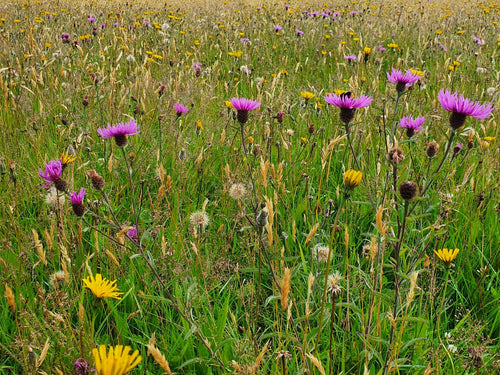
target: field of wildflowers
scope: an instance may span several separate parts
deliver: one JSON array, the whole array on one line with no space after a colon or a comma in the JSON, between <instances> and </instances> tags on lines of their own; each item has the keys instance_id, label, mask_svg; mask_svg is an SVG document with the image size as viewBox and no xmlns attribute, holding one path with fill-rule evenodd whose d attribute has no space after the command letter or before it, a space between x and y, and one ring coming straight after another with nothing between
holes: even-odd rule
<instances>
[{"instance_id":1,"label":"field of wildflowers","mask_svg":"<svg viewBox=\"0 0 500 375\"><path fill-rule=\"evenodd\" d=\"M5 0L0 5L0 374L365 374L493 374L500 372L500 158L498 118L500 83L500 4L490 1L287 1L98 1L90 2Z\"/></svg>"}]
</instances>

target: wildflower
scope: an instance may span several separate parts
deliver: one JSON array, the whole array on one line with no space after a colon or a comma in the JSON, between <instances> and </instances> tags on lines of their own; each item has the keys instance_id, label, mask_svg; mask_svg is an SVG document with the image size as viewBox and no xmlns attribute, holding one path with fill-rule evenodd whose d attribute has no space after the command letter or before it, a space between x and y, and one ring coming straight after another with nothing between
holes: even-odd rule
<instances>
[{"instance_id":1,"label":"wildflower","mask_svg":"<svg viewBox=\"0 0 500 375\"><path fill-rule=\"evenodd\" d=\"M458 143L454 146L453 151L453 156L455 156L463 149L463 145L460 143Z\"/></svg>"},{"instance_id":2,"label":"wildflower","mask_svg":"<svg viewBox=\"0 0 500 375\"><path fill-rule=\"evenodd\" d=\"M473 37L474 44L475 43L479 45L483 45L485 44L484 40L481 39L476 37Z\"/></svg>"},{"instance_id":3,"label":"wildflower","mask_svg":"<svg viewBox=\"0 0 500 375\"><path fill-rule=\"evenodd\" d=\"M103 278L101 274L96 274L95 278L91 275L85 279L82 280L86 288L90 289L95 296L100 299L103 298L112 298L120 300L121 299L120 295L124 293L119 292L118 288L115 284L117 280L111 281Z\"/></svg>"},{"instance_id":4,"label":"wildflower","mask_svg":"<svg viewBox=\"0 0 500 375\"><path fill-rule=\"evenodd\" d=\"M60 158L63 170L68 164L69 164L75 161L77 157L67 151L62 153L61 154L61 158Z\"/></svg>"},{"instance_id":5,"label":"wildflower","mask_svg":"<svg viewBox=\"0 0 500 375\"><path fill-rule=\"evenodd\" d=\"M307 91L302 91L300 94L302 98L303 98L307 101L315 97L316 95L311 92Z\"/></svg>"},{"instance_id":6,"label":"wildflower","mask_svg":"<svg viewBox=\"0 0 500 375\"><path fill-rule=\"evenodd\" d=\"M138 237L138 233L136 225L134 224L127 232L127 236L131 239L137 239Z\"/></svg>"},{"instance_id":7,"label":"wildflower","mask_svg":"<svg viewBox=\"0 0 500 375\"><path fill-rule=\"evenodd\" d=\"M281 111L279 111L276 116L276 118L278 122L278 123L282 123L285 115L285 113Z\"/></svg>"},{"instance_id":8,"label":"wildflower","mask_svg":"<svg viewBox=\"0 0 500 375\"><path fill-rule=\"evenodd\" d=\"M404 200L409 201L415 198L417 194L418 190L417 185L412 181L405 181L400 185L399 190L401 196Z\"/></svg>"},{"instance_id":9,"label":"wildflower","mask_svg":"<svg viewBox=\"0 0 500 375\"><path fill-rule=\"evenodd\" d=\"M75 362L73 366L74 371L76 375L90 375L91 371L90 365L89 365L88 361L83 358L78 358Z\"/></svg>"},{"instance_id":10,"label":"wildflower","mask_svg":"<svg viewBox=\"0 0 500 375\"><path fill-rule=\"evenodd\" d=\"M390 149L388 153L388 159L392 162L396 164L404 160L405 158L405 156L402 150L398 147L393 147L395 148Z\"/></svg>"},{"instance_id":11,"label":"wildflower","mask_svg":"<svg viewBox=\"0 0 500 375\"><path fill-rule=\"evenodd\" d=\"M367 62L372 50L370 47L364 47L363 52L364 61L365 63Z\"/></svg>"},{"instance_id":12,"label":"wildflower","mask_svg":"<svg viewBox=\"0 0 500 375\"><path fill-rule=\"evenodd\" d=\"M61 36L62 42L65 43L70 43L70 35L67 33L63 33Z\"/></svg>"},{"instance_id":13,"label":"wildflower","mask_svg":"<svg viewBox=\"0 0 500 375\"><path fill-rule=\"evenodd\" d=\"M351 93L349 92L338 95L336 94L330 94L324 97L325 101L330 104L338 107L341 109L340 116L341 121L347 125L353 120L355 111L356 108L360 108L368 106L373 100L371 97L363 95L357 99L351 97Z\"/></svg>"},{"instance_id":14,"label":"wildflower","mask_svg":"<svg viewBox=\"0 0 500 375\"><path fill-rule=\"evenodd\" d=\"M358 186L362 180L363 174L361 171L358 171L350 169L344 173L344 184L347 189L351 190Z\"/></svg>"},{"instance_id":15,"label":"wildflower","mask_svg":"<svg viewBox=\"0 0 500 375\"><path fill-rule=\"evenodd\" d=\"M273 26L273 27L276 32L277 33L282 30L282 27L278 24L274 25Z\"/></svg>"},{"instance_id":16,"label":"wildflower","mask_svg":"<svg viewBox=\"0 0 500 375\"><path fill-rule=\"evenodd\" d=\"M62 172L62 164L60 159L50 161L45 164L45 173L40 168L38 172L39 176L43 178L47 183L41 188L47 188L53 183L57 190L62 192L66 191L67 187L67 182L61 178Z\"/></svg>"},{"instance_id":17,"label":"wildflower","mask_svg":"<svg viewBox=\"0 0 500 375\"><path fill-rule=\"evenodd\" d=\"M314 253L318 263L326 263L328 259L329 247L321 244L319 244L314 247Z\"/></svg>"},{"instance_id":18,"label":"wildflower","mask_svg":"<svg viewBox=\"0 0 500 375\"><path fill-rule=\"evenodd\" d=\"M394 43L390 43L386 46L393 49L395 49L399 48L398 44Z\"/></svg>"},{"instance_id":19,"label":"wildflower","mask_svg":"<svg viewBox=\"0 0 500 375\"><path fill-rule=\"evenodd\" d=\"M403 76L402 71L392 68L392 72L387 74L387 79L392 83L396 83L396 91L399 93L403 93L407 87L411 87L413 83L419 80L420 76L412 72L412 70L408 70Z\"/></svg>"},{"instance_id":20,"label":"wildflower","mask_svg":"<svg viewBox=\"0 0 500 375\"><path fill-rule=\"evenodd\" d=\"M179 103L177 103L172 107L175 109L177 113L177 117L183 116L181 115L189 111L188 108L183 105Z\"/></svg>"},{"instance_id":21,"label":"wildflower","mask_svg":"<svg viewBox=\"0 0 500 375\"><path fill-rule=\"evenodd\" d=\"M296 31L297 36L299 36L304 34L304 32L298 29L294 30Z\"/></svg>"},{"instance_id":22,"label":"wildflower","mask_svg":"<svg viewBox=\"0 0 500 375\"><path fill-rule=\"evenodd\" d=\"M431 142L429 142L427 146L426 153L429 158L432 158L438 153L439 149L439 145L437 142L433 141Z\"/></svg>"},{"instance_id":23,"label":"wildflower","mask_svg":"<svg viewBox=\"0 0 500 375\"><path fill-rule=\"evenodd\" d=\"M201 227L202 230L206 229L205 228L209 223L209 217L206 212L202 211L197 211L193 213L190 216L189 221L190 219L190 224L195 227Z\"/></svg>"},{"instance_id":24,"label":"wildflower","mask_svg":"<svg viewBox=\"0 0 500 375\"><path fill-rule=\"evenodd\" d=\"M377 47L377 49L378 51L383 53L384 51L385 53L386 49L384 46L380 45Z\"/></svg>"},{"instance_id":25,"label":"wildflower","mask_svg":"<svg viewBox=\"0 0 500 375\"><path fill-rule=\"evenodd\" d=\"M117 146L122 147L126 146L127 142L127 135L135 135L140 133L138 126L134 119L132 119L128 122L124 123L120 123L113 125L108 124L107 128L99 128L97 131L100 136L104 139L114 137Z\"/></svg>"},{"instance_id":26,"label":"wildflower","mask_svg":"<svg viewBox=\"0 0 500 375\"><path fill-rule=\"evenodd\" d=\"M95 362L96 372L100 375L125 375L142 361L142 357L139 355L139 351L135 350L132 354L128 354L131 349L129 346L123 347L121 344L114 347L110 347L108 354L106 351L106 347L102 344L99 349L95 348L92 351Z\"/></svg>"},{"instance_id":27,"label":"wildflower","mask_svg":"<svg viewBox=\"0 0 500 375\"><path fill-rule=\"evenodd\" d=\"M46 203L54 209L58 209L62 207L63 207L65 200L65 195L63 194L59 194L57 190L54 186L52 186L48 188L47 193L45 199Z\"/></svg>"},{"instance_id":28,"label":"wildflower","mask_svg":"<svg viewBox=\"0 0 500 375\"><path fill-rule=\"evenodd\" d=\"M248 120L248 112L259 107L260 103L258 101L254 101L249 99L241 98L235 98L235 97L230 100L231 105L237 110L237 119L241 124L245 124Z\"/></svg>"},{"instance_id":29,"label":"wildflower","mask_svg":"<svg viewBox=\"0 0 500 375\"><path fill-rule=\"evenodd\" d=\"M344 55L344 59L349 60L347 61L351 62L357 59L358 58L354 55Z\"/></svg>"},{"instance_id":30,"label":"wildflower","mask_svg":"<svg viewBox=\"0 0 500 375\"><path fill-rule=\"evenodd\" d=\"M229 190L229 196L233 199L238 200L244 197L246 193L246 188L244 184L240 183L235 183L233 184L232 184Z\"/></svg>"},{"instance_id":31,"label":"wildflower","mask_svg":"<svg viewBox=\"0 0 500 375\"><path fill-rule=\"evenodd\" d=\"M251 40L248 38L243 38L239 41L243 44L251 44Z\"/></svg>"},{"instance_id":32,"label":"wildflower","mask_svg":"<svg viewBox=\"0 0 500 375\"><path fill-rule=\"evenodd\" d=\"M492 104L481 104L477 102L473 102L467 98L464 98L463 95L458 96L457 92L451 94L451 91L442 89L438 94L438 98L443 108L451 113L449 120L450 127L455 130L461 129L464 126L467 115L479 119L484 119L488 117L493 110Z\"/></svg>"},{"instance_id":33,"label":"wildflower","mask_svg":"<svg viewBox=\"0 0 500 375\"><path fill-rule=\"evenodd\" d=\"M79 217L83 216L83 215L85 211L85 207L82 202L86 191L83 187L80 191L79 193L74 192L70 193L70 198L72 205L73 210L75 214Z\"/></svg>"},{"instance_id":34,"label":"wildflower","mask_svg":"<svg viewBox=\"0 0 500 375\"><path fill-rule=\"evenodd\" d=\"M104 186L104 179L94 170L89 170L87 173L88 176L91 180L92 185L94 188L95 189L101 191Z\"/></svg>"},{"instance_id":35,"label":"wildflower","mask_svg":"<svg viewBox=\"0 0 500 375\"><path fill-rule=\"evenodd\" d=\"M445 248L444 249L434 250L434 252L438 257L441 260L446 264L450 263L457 257L459 250L458 248L453 249L449 249Z\"/></svg>"},{"instance_id":36,"label":"wildflower","mask_svg":"<svg viewBox=\"0 0 500 375\"><path fill-rule=\"evenodd\" d=\"M406 135L410 138L416 133L414 132L422 129L422 125L425 120L425 117L419 117L415 118L411 115L403 117L400 121L399 126L406 129Z\"/></svg>"},{"instance_id":37,"label":"wildflower","mask_svg":"<svg viewBox=\"0 0 500 375\"><path fill-rule=\"evenodd\" d=\"M228 52L228 55L234 57L238 58L242 56L243 55L243 51L239 50L235 52Z\"/></svg>"},{"instance_id":38,"label":"wildflower","mask_svg":"<svg viewBox=\"0 0 500 375\"><path fill-rule=\"evenodd\" d=\"M339 281L343 279L342 275L337 271L334 272L334 273L328 276L327 287L327 291L333 295L331 296L336 296L340 294L343 288L339 285Z\"/></svg>"}]
</instances>

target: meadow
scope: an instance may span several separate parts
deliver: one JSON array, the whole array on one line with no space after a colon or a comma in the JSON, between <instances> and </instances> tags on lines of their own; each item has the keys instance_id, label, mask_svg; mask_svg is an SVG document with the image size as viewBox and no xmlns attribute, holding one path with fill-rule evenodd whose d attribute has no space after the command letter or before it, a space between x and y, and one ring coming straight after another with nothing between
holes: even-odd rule
<instances>
[{"instance_id":1,"label":"meadow","mask_svg":"<svg viewBox=\"0 0 500 375\"><path fill-rule=\"evenodd\" d=\"M500 374L500 175L499 170L500 4L490 1L266 1L29 1L5 0L0 6L0 374L406 374Z\"/></svg>"}]
</instances>

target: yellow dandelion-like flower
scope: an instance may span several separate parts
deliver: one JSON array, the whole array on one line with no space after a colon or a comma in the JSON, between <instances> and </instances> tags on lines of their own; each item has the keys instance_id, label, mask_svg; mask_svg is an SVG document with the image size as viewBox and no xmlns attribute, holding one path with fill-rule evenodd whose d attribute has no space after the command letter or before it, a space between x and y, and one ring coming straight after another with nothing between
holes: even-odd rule
<instances>
[{"instance_id":1,"label":"yellow dandelion-like flower","mask_svg":"<svg viewBox=\"0 0 500 375\"><path fill-rule=\"evenodd\" d=\"M370 54L372 49L369 47L364 47L363 52L364 55L368 55Z\"/></svg>"},{"instance_id":2,"label":"yellow dandelion-like flower","mask_svg":"<svg viewBox=\"0 0 500 375\"><path fill-rule=\"evenodd\" d=\"M413 75L417 75L421 77L424 75L424 72L416 69L410 69Z\"/></svg>"},{"instance_id":3,"label":"yellow dandelion-like flower","mask_svg":"<svg viewBox=\"0 0 500 375\"><path fill-rule=\"evenodd\" d=\"M484 137L484 140L488 142L492 142L496 140L496 137L489 136L485 136L487 137Z\"/></svg>"},{"instance_id":4,"label":"yellow dandelion-like flower","mask_svg":"<svg viewBox=\"0 0 500 375\"><path fill-rule=\"evenodd\" d=\"M304 91L300 93L301 97L305 99L305 100L309 100L315 97L316 95L311 92L305 91Z\"/></svg>"},{"instance_id":5,"label":"yellow dandelion-like flower","mask_svg":"<svg viewBox=\"0 0 500 375\"><path fill-rule=\"evenodd\" d=\"M396 49L399 47L398 44L394 43L390 43L386 46L389 48Z\"/></svg>"},{"instance_id":6,"label":"yellow dandelion-like flower","mask_svg":"<svg viewBox=\"0 0 500 375\"><path fill-rule=\"evenodd\" d=\"M434 250L434 252L438 257L441 260L445 263L448 264L450 263L457 257L459 250L458 248L453 249L449 249L443 248L444 249Z\"/></svg>"},{"instance_id":7,"label":"yellow dandelion-like flower","mask_svg":"<svg viewBox=\"0 0 500 375\"><path fill-rule=\"evenodd\" d=\"M339 89L335 89L333 90L336 95L340 95L346 92L345 90Z\"/></svg>"},{"instance_id":8,"label":"yellow dandelion-like flower","mask_svg":"<svg viewBox=\"0 0 500 375\"><path fill-rule=\"evenodd\" d=\"M61 158L60 156L61 163L64 167L65 166L75 161L76 160L76 156L73 155L66 151L61 153Z\"/></svg>"},{"instance_id":9,"label":"yellow dandelion-like flower","mask_svg":"<svg viewBox=\"0 0 500 375\"><path fill-rule=\"evenodd\" d=\"M239 50L235 52L228 52L228 55L234 57L238 58L242 56L243 55L243 51Z\"/></svg>"},{"instance_id":10,"label":"yellow dandelion-like flower","mask_svg":"<svg viewBox=\"0 0 500 375\"><path fill-rule=\"evenodd\" d=\"M363 175L363 172L350 169L345 172L344 177L344 182L345 186L349 189L353 189L359 185L362 179Z\"/></svg>"},{"instance_id":11,"label":"yellow dandelion-like flower","mask_svg":"<svg viewBox=\"0 0 500 375\"><path fill-rule=\"evenodd\" d=\"M131 347L127 346L119 345L109 348L109 352L106 352L106 345L101 345L98 349L96 347L91 351L94 357L96 370L98 375L125 375L142 361L142 356L139 355L139 351L135 350L132 354L129 354Z\"/></svg>"},{"instance_id":12,"label":"yellow dandelion-like flower","mask_svg":"<svg viewBox=\"0 0 500 375\"><path fill-rule=\"evenodd\" d=\"M96 274L94 279L92 275L82 280L86 288L90 289L94 295L98 298L112 298L120 300L121 299L120 295L124 293L118 291L118 287L114 284L116 284L116 280L112 281L103 278L101 274Z\"/></svg>"},{"instance_id":13,"label":"yellow dandelion-like flower","mask_svg":"<svg viewBox=\"0 0 500 375\"><path fill-rule=\"evenodd\" d=\"M229 100L226 100L225 103L226 108L230 109L234 108L232 104Z\"/></svg>"},{"instance_id":14,"label":"yellow dandelion-like flower","mask_svg":"<svg viewBox=\"0 0 500 375\"><path fill-rule=\"evenodd\" d=\"M285 69L282 69L278 72L285 76L289 74L288 73Z\"/></svg>"}]
</instances>

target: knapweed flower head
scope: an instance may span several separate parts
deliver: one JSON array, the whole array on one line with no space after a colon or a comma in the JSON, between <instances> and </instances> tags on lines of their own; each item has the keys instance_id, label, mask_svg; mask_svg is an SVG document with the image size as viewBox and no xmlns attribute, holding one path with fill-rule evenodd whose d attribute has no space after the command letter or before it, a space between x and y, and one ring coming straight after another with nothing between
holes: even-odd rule
<instances>
[{"instance_id":1,"label":"knapweed flower head","mask_svg":"<svg viewBox=\"0 0 500 375\"><path fill-rule=\"evenodd\" d=\"M442 248L444 249L434 250L434 252L438 257L438 258L446 264L453 262L457 256L459 252L459 248L452 249Z\"/></svg>"},{"instance_id":2,"label":"knapweed flower head","mask_svg":"<svg viewBox=\"0 0 500 375\"><path fill-rule=\"evenodd\" d=\"M137 239L138 237L138 233L136 225L134 224L127 232L127 236L132 239Z\"/></svg>"},{"instance_id":3,"label":"knapweed flower head","mask_svg":"<svg viewBox=\"0 0 500 375\"><path fill-rule=\"evenodd\" d=\"M116 284L116 280L112 281L103 278L101 274L96 274L95 277L91 275L86 278L82 280L86 288L90 289L95 296L100 299L103 298L112 298L120 300L121 299L120 295L124 293L118 291L118 287L114 284Z\"/></svg>"},{"instance_id":4,"label":"knapweed flower head","mask_svg":"<svg viewBox=\"0 0 500 375\"><path fill-rule=\"evenodd\" d=\"M404 92L407 87L411 87L413 83L414 83L420 79L420 76L412 71L411 69L404 74L399 70L392 68L392 72L387 74L387 79L392 83L396 84L396 92L400 93Z\"/></svg>"},{"instance_id":5,"label":"knapweed flower head","mask_svg":"<svg viewBox=\"0 0 500 375\"><path fill-rule=\"evenodd\" d=\"M83 358L78 358L75 362L73 368L76 375L90 375L91 369L89 364L88 361Z\"/></svg>"},{"instance_id":6,"label":"knapweed flower head","mask_svg":"<svg viewBox=\"0 0 500 375\"><path fill-rule=\"evenodd\" d=\"M490 116L490 115L493 110L492 104L481 104L477 102L473 102L469 99L463 97L463 95L458 96L457 92L452 94L450 90L441 89L438 95L438 98L442 107L447 111L452 112L449 119L450 126L455 130L461 129L464 126L467 115L479 119L484 119Z\"/></svg>"},{"instance_id":7,"label":"knapweed flower head","mask_svg":"<svg viewBox=\"0 0 500 375\"><path fill-rule=\"evenodd\" d=\"M95 362L96 371L98 375L125 375L142 361L142 356L138 355L140 351L136 350L130 355L131 347L127 346L119 345L112 347L110 347L108 353L105 345L101 345L98 349L94 348L92 352Z\"/></svg>"},{"instance_id":8,"label":"knapweed flower head","mask_svg":"<svg viewBox=\"0 0 500 375\"><path fill-rule=\"evenodd\" d=\"M399 126L406 129L406 134L408 137L412 137L415 133L417 131L422 129L422 125L425 121L425 117L419 117L415 118L411 115L403 117L400 121Z\"/></svg>"},{"instance_id":9,"label":"knapweed flower head","mask_svg":"<svg viewBox=\"0 0 500 375\"><path fill-rule=\"evenodd\" d=\"M281 31L282 29L282 27L278 24L274 25L273 26L274 30L277 32Z\"/></svg>"},{"instance_id":10,"label":"knapweed flower head","mask_svg":"<svg viewBox=\"0 0 500 375\"><path fill-rule=\"evenodd\" d=\"M261 105L259 102L248 99L242 98L235 98L235 97L230 100L231 105L237 110L237 119L241 124L245 124L248 120L248 112L257 108Z\"/></svg>"},{"instance_id":11,"label":"knapweed flower head","mask_svg":"<svg viewBox=\"0 0 500 375\"><path fill-rule=\"evenodd\" d=\"M358 186L362 180L363 174L361 171L357 171L352 169L348 169L344 174L344 184L347 189L351 190Z\"/></svg>"},{"instance_id":12,"label":"knapweed flower head","mask_svg":"<svg viewBox=\"0 0 500 375\"><path fill-rule=\"evenodd\" d=\"M418 190L418 188L416 184L412 181L406 181L400 184L399 191L401 196L404 200L409 201L413 199L417 196Z\"/></svg>"},{"instance_id":13,"label":"knapweed flower head","mask_svg":"<svg viewBox=\"0 0 500 375\"><path fill-rule=\"evenodd\" d=\"M62 192L66 191L67 187L67 182L61 178L62 174L62 164L60 159L55 159L57 160L52 160L45 164L45 171L40 170L39 168L38 175L44 179L46 183L42 188L48 188L53 183L57 190Z\"/></svg>"},{"instance_id":14,"label":"knapweed flower head","mask_svg":"<svg viewBox=\"0 0 500 375\"><path fill-rule=\"evenodd\" d=\"M344 59L349 61L350 62L356 60L357 60L357 56L355 55L344 55Z\"/></svg>"},{"instance_id":15,"label":"knapweed flower head","mask_svg":"<svg viewBox=\"0 0 500 375\"><path fill-rule=\"evenodd\" d=\"M304 34L304 32L298 29L295 30L297 35L299 36Z\"/></svg>"},{"instance_id":16,"label":"knapweed flower head","mask_svg":"<svg viewBox=\"0 0 500 375\"><path fill-rule=\"evenodd\" d=\"M75 214L79 217L83 216L83 215L85 211L85 206L82 204L86 191L84 188L81 188L79 192L74 192L70 193L70 198L72 205L73 210Z\"/></svg>"},{"instance_id":17,"label":"knapweed flower head","mask_svg":"<svg viewBox=\"0 0 500 375\"><path fill-rule=\"evenodd\" d=\"M340 118L343 123L348 124L352 121L354 117L355 109L358 108L367 107L373 100L371 97L363 95L359 98L353 98L351 92L348 92L337 95L338 94L329 94L324 97L325 101L330 104L338 107L341 109Z\"/></svg>"},{"instance_id":18,"label":"knapweed flower head","mask_svg":"<svg viewBox=\"0 0 500 375\"><path fill-rule=\"evenodd\" d=\"M177 115L177 117L179 117L183 114L188 112L189 111L188 108L183 105L179 103L175 103L173 107L176 111Z\"/></svg>"},{"instance_id":19,"label":"knapweed flower head","mask_svg":"<svg viewBox=\"0 0 500 375\"><path fill-rule=\"evenodd\" d=\"M118 147L124 147L127 143L127 135L135 135L140 133L139 128L135 120L131 118L131 120L127 122L119 123L115 125L108 124L106 128L101 128L97 129L98 134L104 139L107 139L113 137Z\"/></svg>"}]
</instances>

